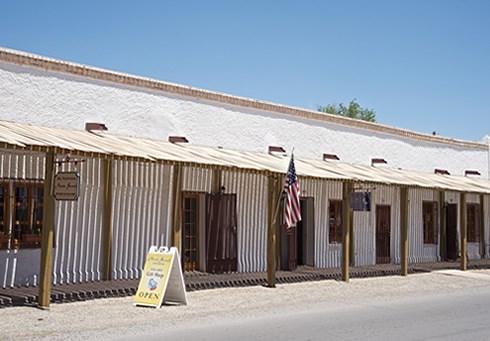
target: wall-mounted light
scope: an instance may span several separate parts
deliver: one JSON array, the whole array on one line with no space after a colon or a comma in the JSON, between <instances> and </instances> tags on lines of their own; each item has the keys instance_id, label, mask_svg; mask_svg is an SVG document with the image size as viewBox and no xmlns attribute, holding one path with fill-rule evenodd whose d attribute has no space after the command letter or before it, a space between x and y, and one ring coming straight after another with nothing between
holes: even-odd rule
<instances>
[{"instance_id":1,"label":"wall-mounted light","mask_svg":"<svg viewBox=\"0 0 490 341\"><path fill-rule=\"evenodd\" d=\"M337 160L337 161L341 159L335 154L331 154L325 153L323 155L323 161L330 160Z\"/></svg>"},{"instance_id":2,"label":"wall-mounted light","mask_svg":"<svg viewBox=\"0 0 490 341\"><path fill-rule=\"evenodd\" d=\"M435 174L444 175L450 175L450 172L448 170L442 169L435 169L434 172Z\"/></svg>"},{"instance_id":3,"label":"wall-mounted light","mask_svg":"<svg viewBox=\"0 0 490 341\"><path fill-rule=\"evenodd\" d=\"M107 131L108 129L105 124L101 123L100 123L89 122L85 123L85 130L88 131Z\"/></svg>"},{"instance_id":4,"label":"wall-mounted light","mask_svg":"<svg viewBox=\"0 0 490 341\"><path fill-rule=\"evenodd\" d=\"M374 166L376 164L387 164L387 161L385 159L381 158L372 158L371 161L371 166Z\"/></svg>"},{"instance_id":5,"label":"wall-mounted light","mask_svg":"<svg viewBox=\"0 0 490 341\"><path fill-rule=\"evenodd\" d=\"M479 171L475 170L465 170L465 176L472 175L480 176L482 174Z\"/></svg>"},{"instance_id":6,"label":"wall-mounted light","mask_svg":"<svg viewBox=\"0 0 490 341\"><path fill-rule=\"evenodd\" d=\"M284 148L280 146L269 146L268 148L268 152L269 154L276 153L284 153L286 152Z\"/></svg>"},{"instance_id":7,"label":"wall-mounted light","mask_svg":"<svg viewBox=\"0 0 490 341\"><path fill-rule=\"evenodd\" d=\"M174 143L186 143L190 142L185 138L187 137L179 136L169 136L168 139L169 142Z\"/></svg>"}]
</instances>

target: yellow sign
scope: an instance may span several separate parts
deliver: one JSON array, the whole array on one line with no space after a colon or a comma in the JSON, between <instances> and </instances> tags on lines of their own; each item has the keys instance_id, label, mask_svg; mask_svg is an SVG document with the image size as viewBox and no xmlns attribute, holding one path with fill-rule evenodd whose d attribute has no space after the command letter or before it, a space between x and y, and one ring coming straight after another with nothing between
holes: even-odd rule
<instances>
[{"instance_id":1,"label":"yellow sign","mask_svg":"<svg viewBox=\"0 0 490 341\"><path fill-rule=\"evenodd\" d=\"M182 271L179 265L178 257L178 253L175 248L171 248L170 251L166 248L159 248L152 246L148 253L143 271L133 305L139 305L159 307L164 301L173 300L171 301L187 304ZM167 289L169 283L173 288Z\"/></svg>"}]
</instances>

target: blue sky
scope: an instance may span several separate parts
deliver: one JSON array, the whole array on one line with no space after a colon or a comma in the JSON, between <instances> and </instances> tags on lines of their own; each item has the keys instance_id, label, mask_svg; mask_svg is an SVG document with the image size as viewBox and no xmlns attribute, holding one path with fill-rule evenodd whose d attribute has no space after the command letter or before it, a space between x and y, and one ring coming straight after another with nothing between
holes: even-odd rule
<instances>
[{"instance_id":1,"label":"blue sky","mask_svg":"<svg viewBox=\"0 0 490 341\"><path fill-rule=\"evenodd\" d=\"M0 0L0 46L56 58L206 89L316 110L318 105L346 103L355 98L362 106L375 110L379 123L426 133L436 132L443 136L468 140L479 140L490 131L490 111L487 101L490 95L490 1L467 0L355 1L269 1L263 0L229 1L122 1L14 1Z\"/></svg>"}]
</instances>

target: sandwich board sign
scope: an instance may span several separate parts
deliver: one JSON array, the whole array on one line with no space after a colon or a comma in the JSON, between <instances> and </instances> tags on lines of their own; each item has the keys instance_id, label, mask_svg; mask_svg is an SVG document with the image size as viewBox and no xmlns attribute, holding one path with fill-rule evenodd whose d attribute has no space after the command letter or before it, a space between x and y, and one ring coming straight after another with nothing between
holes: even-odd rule
<instances>
[{"instance_id":1,"label":"sandwich board sign","mask_svg":"<svg viewBox=\"0 0 490 341\"><path fill-rule=\"evenodd\" d=\"M178 303L186 305L187 300L183 275L181 267L180 267L178 250L174 247L169 248L163 247L151 246L148 253L143 271L136 294L133 305L148 306L158 308L164 303Z\"/></svg>"}]
</instances>

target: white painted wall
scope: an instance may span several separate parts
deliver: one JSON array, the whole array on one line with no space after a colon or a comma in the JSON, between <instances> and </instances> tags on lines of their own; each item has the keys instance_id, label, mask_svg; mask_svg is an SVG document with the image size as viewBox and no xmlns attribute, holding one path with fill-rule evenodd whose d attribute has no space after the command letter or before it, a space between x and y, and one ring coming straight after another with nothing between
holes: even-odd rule
<instances>
[{"instance_id":1,"label":"white painted wall","mask_svg":"<svg viewBox=\"0 0 490 341\"><path fill-rule=\"evenodd\" d=\"M319 159L324 152L335 153L345 162L368 164L373 157L384 157L391 167L433 172L434 168L448 169L453 174L464 174L464 169L475 169L488 176L488 150L426 142L369 130L344 126L265 111L229 105L142 88L124 85L9 63L0 62L0 119L24 123L64 128L83 129L87 120L105 123L112 133L164 140L170 135L185 135L193 144L257 151L266 151L268 145L281 145L290 151L294 146L297 157Z\"/></svg>"}]
</instances>

